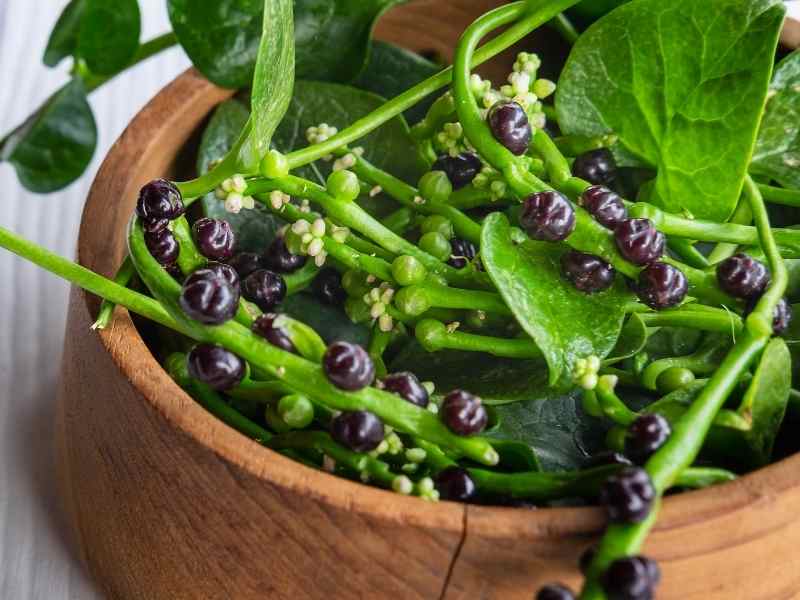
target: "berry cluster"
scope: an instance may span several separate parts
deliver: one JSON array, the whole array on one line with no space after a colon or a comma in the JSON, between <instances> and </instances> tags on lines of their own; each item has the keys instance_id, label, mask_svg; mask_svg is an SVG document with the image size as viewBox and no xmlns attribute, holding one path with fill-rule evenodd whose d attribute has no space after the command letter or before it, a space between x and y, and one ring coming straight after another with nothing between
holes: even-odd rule
<instances>
[{"instance_id":1,"label":"berry cluster","mask_svg":"<svg viewBox=\"0 0 800 600\"><path fill-rule=\"evenodd\" d=\"M185 213L185 209L180 191L173 183L163 179L156 179L143 186L140 191L136 206L136 213L141 221L147 247L151 254L161 265L168 267L174 264L177 260L180 250L178 241L168 227L171 221L176 219Z\"/></svg>"}]
</instances>

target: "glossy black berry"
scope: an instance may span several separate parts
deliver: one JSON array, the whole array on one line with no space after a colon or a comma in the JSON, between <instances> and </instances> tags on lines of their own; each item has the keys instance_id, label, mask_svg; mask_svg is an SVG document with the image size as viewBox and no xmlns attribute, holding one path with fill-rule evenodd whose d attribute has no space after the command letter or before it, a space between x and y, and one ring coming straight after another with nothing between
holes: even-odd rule
<instances>
[{"instance_id":1,"label":"glossy black berry","mask_svg":"<svg viewBox=\"0 0 800 600\"><path fill-rule=\"evenodd\" d=\"M268 247L264 255L264 261L267 268L279 273L291 273L299 269L304 266L307 260L307 256L293 254L288 250L283 236L277 236Z\"/></svg>"},{"instance_id":2,"label":"glossy black berry","mask_svg":"<svg viewBox=\"0 0 800 600\"><path fill-rule=\"evenodd\" d=\"M260 254L248 252L239 252L226 262L235 269L241 279L245 278L253 272L266 266Z\"/></svg>"},{"instance_id":3,"label":"glossy black berry","mask_svg":"<svg viewBox=\"0 0 800 600\"><path fill-rule=\"evenodd\" d=\"M145 233L144 236L145 243L150 253L161 265L168 266L174 264L179 255L180 247L178 242L173 233L168 229L163 229L154 233Z\"/></svg>"},{"instance_id":4,"label":"glossy black berry","mask_svg":"<svg viewBox=\"0 0 800 600\"><path fill-rule=\"evenodd\" d=\"M475 245L468 241L458 238L453 238L450 240L451 250L451 255L447 262L451 266L457 269L461 269L467 266L475 257L477 251Z\"/></svg>"},{"instance_id":5,"label":"glossy black berry","mask_svg":"<svg viewBox=\"0 0 800 600\"><path fill-rule=\"evenodd\" d=\"M642 302L655 310L660 310L676 306L684 300L688 292L688 281L684 274L678 268L665 263L658 262L647 265L640 273L636 286L636 293Z\"/></svg>"},{"instance_id":6,"label":"glossy black berry","mask_svg":"<svg viewBox=\"0 0 800 600\"><path fill-rule=\"evenodd\" d=\"M228 280L215 269L211 268L201 268L190 275L183 284L179 303L184 312L191 318L206 324L221 324L232 318L236 312L240 296L238 288L230 284Z\"/></svg>"},{"instance_id":7,"label":"glossy black berry","mask_svg":"<svg viewBox=\"0 0 800 600\"><path fill-rule=\"evenodd\" d=\"M331 344L327 349L323 357L323 369L330 382L338 388L350 391L359 390L370 385L373 381L375 376L375 366L373 360L361 346L343 341L338 341Z\"/></svg>"},{"instance_id":8,"label":"glossy black berry","mask_svg":"<svg viewBox=\"0 0 800 600\"><path fill-rule=\"evenodd\" d=\"M655 228L650 220L643 218L634 219L626 219L619 223L615 230L615 238L617 247L624 258L636 265L645 265L656 261L663 255L665 248L665 236Z\"/></svg>"},{"instance_id":9,"label":"glossy black berry","mask_svg":"<svg viewBox=\"0 0 800 600\"><path fill-rule=\"evenodd\" d=\"M236 270L228 264L215 262L212 261L207 264L205 268L214 272L217 276L221 277L231 285L234 289L239 290L240 286L240 278Z\"/></svg>"},{"instance_id":10,"label":"glossy black berry","mask_svg":"<svg viewBox=\"0 0 800 600\"><path fill-rule=\"evenodd\" d=\"M411 403L424 408L428 406L429 402L429 395L427 391L416 376L410 372L399 372L387 375L381 381L382 387L387 391L398 395Z\"/></svg>"},{"instance_id":11,"label":"glossy black berry","mask_svg":"<svg viewBox=\"0 0 800 600\"><path fill-rule=\"evenodd\" d=\"M606 451L594 455L585 460L582 467L585 469L589 469L604 466L611 466L615 465L630 466L634 463L624 455L618 452Z\"/></svg>"},{"instance_id":12,"label":"glossy black berry","mask_svg":"<svg viewBox=\"0 0 800 600\"><path fill-rule=\"evenodd\" d=\"M603 226L613 231L621 222L628 218L628 211L621 197L615 192L603 186L595 185L586 189L581 196L580 201L583 207Z\"/></svg>"},{"instance_id":13,"label":"glossy black berry","mask_svg":"<svg viewBox=\"0 0 800 600\"><path fill-rule=\"evenodd\" d=\"M482 170L482 164L478 156L471 152L463 152L454 157L447 154L438 157L431 167L432 171L438 170L444 172L451 183L454 190L459 189L472 182L473 178Z\"/></svg>"},{"instance_id":14,"label":"glossy black berry","mask_svg":"<svg viewBox=\"0 0 800 600\"><path fill-rule=\"evenodd\" d=\"M466 470L457 466L451 466L444 469L437 474L434 479L435 487L439 493L441 499L446 500L465 502L470 500L476 496L476 485Z\"/></svg>"},{"instance_id":15,"label":"glossy black berry","mask_svg":"<svg viewBox=\"0 0 800 600\"><path fill-rule=\"evenodd\" d=\"M533 194L525 199L520 217L520 224L527 232L531 238L543 241L561 241L567 238L575 228L575 215L573 207L565 196L555 191L546 191Z\"/></svg>"},{"instance_id":16,"label":"glossy black berry","mask_svg":"<svg viewBox=\"0 0 800 600\"><path fill-rule=\"evenodd\" d=\"M627 430L625 441L625 454L638 464L644 464L667 440L672 432L668 421L662 416L658 414L645 414L637 417Z\"/></svg>"},{"instance_id":17,"label":"glossy black berry","mask_svg":"<svg viewBox=\"0 0 800 600\"><path fill-rule=\"evenodd\" d=\"M600 495L600 501L605 507L610 521L614 523L637 523L643 521L649 514L656 495L652 482L648 474L644 469L637 467L626 467L616 474L609 477L602 487Z\"/></svg>"},{"instance_id":18,"label":"glossy black berry","mask_svg":"<svg viewBox=\"0 0 800 600\"><path fill-rule=\"evenodd\" d=\"M185 209L180 192L174 184L164 179L157 179L150 182L141 188L137 202L136 213L142 221L153 223L174 220L183 214Z\"/></svg>"},{"instance_id":19,"label":"glossy black berry","mask_svg":"<svg viewBox=\"0 0 800 600\"><path fill-rule=\"evenodd\" d=\"M560 584L549 584L540 589L535 598L535 600L575 600L574 594L566 587Z\"/></svg>"},{"instance_id":20,"label":"glossy black berry","mask_svg":"<svg viewBox=\"0 0 800 600\"><path fill-rule=\"evenodd\" d=\"M615 269L608 263L596 256L574 250L571 250L562 255L561 260L562 271L566 278L580 291L587 293L599 292L608 288L614 283Z\"/></svg>"},{"instance_id":21,"label":"glossy black berry","mask_svg":"<svg viewBox=\"0 0 800 600\"><path fill-rule=\"evenodd\" d=\"M312 282L312 290L316 297L324 303L333 306L341 306L347 298L347 294L342 285L341 276L338 271L329 267L325 267L317 274Z\"/></svg>"},{"instance_id":22,"label":"glossy black berry","mask_svg":"<svg viewBox=\"0 0 800 600\"><path fill-rule=\"evenodd\" d=\"M793 312L790 304L784 297L777 303L773 313L773 331L775 335L780 335L788 329L793 317ZM758 302L759 298L752 298L747 304L744 312L745 316L754 310Z\"/></svg>"},{"instance_id":23,"label":"glossy black berry","mask_svg":"<svg viewBox=\"0 0 800 600\"><path fill-rule=\"evenodd\" d=\"M154 221L141 220L142 229L146 233L157 233L165 229L169 226L170 220L164 219L152 220Z\"/></svg>"},{"instance_id":24,"label":"glossy black berry","mask_svg":"<svg viewBox=\"0 0 800 600\"><path fill-rule=\"evenodd\" d=\"M488 420L488 414L479 397L463 390L454 390L445 397L442 403L440 411L441 417L446 426L456 434L464 436L478 434L486 427Z\"/></svg>"},{"instance_id":25,"label":"glossy black berry","mask_svg":"<svg viewBox=\"0 0 800 600\"><path fill-rule=\"evenodd\" d=\"M718 282L722 290L735 297L746 299L762 296L770 281L770 274L764 264L748 255L742 253L738 253L724 260L717 266L716 273Z\"/></svg>"},{"instance_id":26,"label":"glossy black berry","mask_svg":"<svg viewBox=\"0 0 800 600\"><path fill-rule=\"evenodd\" d=\"M332 419L330 429L333 439L344 446L355 452L368 452L378 447L384 438L384 426L380 419L372 413L367 411L352 411L342 413Z\"/></svg>"},{"instance_id":27,"label":"glossy black berry","mask_svg":"<svg viewBox=\"0 0 800 600\"><path fill-rule=\"evenodd\" d=\"M576 158L572 166L572 172L574 176L597 185L607 185L615 179L617 174L617 166L613 154L606 148L600 148L580 155Z\"/></svg>"},{"instance_id":28,"label":"glossy black berry","mask_svg":"<svg viewBox=\"0 0 800 600\"><path fill-rule=\"evenodd\" d=\"M209 259L223 262L229 259L234 255L235 237L229 223L226 221L207 218L201 218L194 223L193 228L193 236L196 244L201 254Z\"/></svg>"},{"instance_id":29,"label":"glossy black berry","mask_svg":"<svg viewBox=\"0 0 800 600\"><path fill-rule=\"evenodd\" d=\"M243 379L245 372L245 363L236 355L222 347L210 344L199 344L190 351L187 358L187 364L190 375L218 391L224 391L234 387Z\"/></svg>"},{"instance_id":30,"label":"glossy black berry","mask_svg":"<svg viewBox=\"0 0 800 600\"><path fill-rule=\"evenodd\" d=\"M616 560L611 564L602 578L602 584L608 600L653 600L656 587L660 580L660 570L655 562L643 556L635 556Z\"/></svg>"},{"instance_id":31,"label":"glossy black berry","mask_svg":"<svg viewBox=\"0 0 800 600\"><path fill-rule=\"evenodd\" d=\"M282 276L272 271L265 269L259 269L247 276L242 283L242 295L248 300L254 303L263 311L267 312L273 309L282 302L286 295L286 285Z\"/></svg>"},{"instance_id":32,"label":"glossy black berry","mask_svg":"<svg viewBox=\"0 0 800 600\"><path fill-rule=\"evenodd\" d=\"M495 139L515 155L523 155L527 150L532 138L532 130L526 113L522 106L515 102L497 102L489 111L487 119L490 128Z\"/></svg>"},{"instance_id":33,"label":"glossy black berry","mask_svg":"<svg viewBox=\"0 0 800 600\"><path fill-rule=\"evenodd\" d=\"M265 339L271 344L285 351L293 353L297 353L296 349L285 329L279 327L275 327L274 322L278 315L274 313L264 313L257 318L253 323L251 327L252 331Z\"/></svg>"}]
</instances>

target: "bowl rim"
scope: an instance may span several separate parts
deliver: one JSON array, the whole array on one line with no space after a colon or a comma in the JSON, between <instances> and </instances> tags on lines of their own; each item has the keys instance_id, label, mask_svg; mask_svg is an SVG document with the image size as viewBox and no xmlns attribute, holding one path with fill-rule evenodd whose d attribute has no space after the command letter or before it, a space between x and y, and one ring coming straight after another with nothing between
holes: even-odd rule
<instances>
[{"instance_id":1,"label":"bowl rim","mask_svg":"<svg viewBox=\"0 0 800 600\"><path fill-rule=\"evenodd\" d=\"M147 403L174 427L221 458L268 482L290 491L302 493L337 508L362 512L396 524L421 526L465 535L466 517L469 512L469 533L489 538L528 537L539 539L583 538L600 532L605 522L601 509L594 507L543 508L535 511L444 502L433 503L355 482L303 465L255 442L208 413L169 377L145 344L126 309L117 308L111 327L95 333L120 371ZM97 218L104 219L112 232L122 234L139 186L154 174L139 175L149 157L160 151L175 130L182 133L173 145L176 152L212 109L234 93L218 88L191 67L166 86L135 116L105 158L92 185L81 218L77 256L80 264L109 276L118 265L121 249L96 248ZM800 452L728 483L664 498L655 531L680 529L696 522L733 514L800 487ZM82 290L83 305L90 314L98 304L95 297ZM119 208L108 207L108 197L120 197Z\"/></svg>"}]
</instances>

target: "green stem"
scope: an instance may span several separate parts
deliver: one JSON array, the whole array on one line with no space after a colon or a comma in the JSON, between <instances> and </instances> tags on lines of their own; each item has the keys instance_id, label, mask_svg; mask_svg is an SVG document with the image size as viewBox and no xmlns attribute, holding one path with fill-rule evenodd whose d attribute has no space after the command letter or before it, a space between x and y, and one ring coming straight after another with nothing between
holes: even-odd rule
<instances>
[{"instance_id":1,"label":"green stem","mask_svg":"<svg viewBox=\"0 0 800 600\"><path fill-rule=\"evenodd\" d=\"M757 187L765 201L777 204L794 207L800 207L800 190L788 189L762 184L757 184Z\"/></svg>"},{"instance_id":2,"label":"green stem","mask_svg":"<svg viewBox=\"0 0 800 600\"><path fill-rule=\"evenodd\" d=\"M637 417L637 413L628 408L615 392L615 387L618 382L617 376L609 375L602 375L598 381L595 391L601 410L606 416L619 425L626 426L630 425Z\"/></svg>"},{"instance_id":3,"label":"green stem","mask_svg":"<svg viewBox=\"0 0 800 600\"><path fill-rule=\"evenodd\" d=\"M411 316L419 316L431 308L442 308L472 310L479 310L494 314L506 316L513 316L510 310L498 293L475 290L467 290L452 288L431 282L422 282L424 283L409 286L400 290L395 299L395 304L405 313Z\"/></svg>"},{"instance_id":4,"label":"green stem","mask_svg":"<svg viewBox=\"0 0 800 600\"><path fill-rule=\"evenodd\" d=\"M647 327L681 327L723 333L728 333L734 335L742 329L743 325L741 318L736 313L722 309L715 309L711 311L700 311L691 309L691 304L681 308L655 312L638 313Z\"/></svg>"},{"instance_id":5,"label":"green stem","mask_svg":"<svg viewBox=\"0 0 800 600\"><path fill-rule=\"evenodd\" d=\"M382 221L385 227L398 235L403 235L415 222L415 212L406 207L402 207L393 212L383 219Z\"/></svg>"},{"instance_id":6,"label":"green stem","mask_svg":"<svg viewBox=\"0 0 800 600\"><path fill-rule=\"evenodd\" d=\"M457 330L449 331L444 323L433 319L424 319L418 323L415 329L415 335L422 346L429 352L434 352L446 349L488 353L500 357L521 359L538 358L542 356L541 352L532 340L524 338L511 339L461 332Z\"/></svg>"},{"instance_id":7,"label":"green stem","mask_svg":"<svg viewBox=\"0 0 800 600\"><path fill-rule=\"evenodd\" d=\"M708 260L694 245L693 241L681 238L670 238L668 241L668 248L686 264L695 268L702 269L708 268L710 264Z\"/></svg>"},{"instance_id":8,"label":"green stem","mask_svg":"<svg viewBox=\"0 0 800 600\"><path fill-rule=\"evenodd\" d=\"M572 45L576 43L580 35L572 22L562 13L561 13L548 23L551 27L559 33L565 41Z\"/></svg>"},{"instance_id":9,"label":"green stem","mask_svg":"<svg viewBox=\"0 0 800 600\"><path fill-rule=\"evenodd\" d=\"M686 469L680 474L676 480L676 486L685 488L698 489L733 481L737 478L736 474L724 469L703 467L692 467Z\"/></svg>"},{"instance_id":10,"label":"green stem","mask_svg":"<svg viewBox=\"0 0 800 600\"><path fill-rule=\"evenodd\" d=\"M738 250L738 244L719 242L708 256L708 261L711 265L715 265L733 255ZM752 221L752 214L749 204L745 198L741 198L734 213L729 220L729 222L741 225L749 225Z\"/></svg>"},{"instance_id":11,"label":"green stem","mask_svg":"<svg viewBox=\"0 0 800 600\"><path fill-rule=\"evenodd\" d=\"M98 316L91 328L101 330L106 328L109 324L113 316L113 312L116 304L103 298ZM127 287L135 274L135 269L129 257L126 257L117 272L114 278L114 282L120 286Z\"/></svg>"}]
</instances>

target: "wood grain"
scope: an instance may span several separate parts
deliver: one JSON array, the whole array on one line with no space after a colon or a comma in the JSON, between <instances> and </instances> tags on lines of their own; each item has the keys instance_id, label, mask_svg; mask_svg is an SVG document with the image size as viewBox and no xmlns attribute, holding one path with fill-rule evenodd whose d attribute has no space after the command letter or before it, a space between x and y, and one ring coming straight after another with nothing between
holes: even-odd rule
<instances>
[{"instance_id":1,"label":"wood grain","mask_svg":"<svg viewBox=\"0 0 800 600\"><path fill-rule=\"evenodd\" d=\"M336 599L365 598L530 599L538 585L557 579L577 583L576 557L602 533L603 516L595 509L522 510L428 503L357 484L302 466L260 446L213 418L173 383L150 354L126 312L118 309L112 327L98 334L89 330L97 301L74 289L70 303L59 411L63 472L74 523L88 567L111 598L140 600L193 599ZM800 455L725 486L669 498L646 552L663 562L664 580L658 599L769 600L798 597L800 573L779 557L797 557L800 543ZM229 95L189 71L158 95L132 123L109 154L90 193L82 221L78 255L83 265L110 274L123 257L123 232L140 184L168 171L181 146L214 105Z\"/></svg>"}]
</instances>

